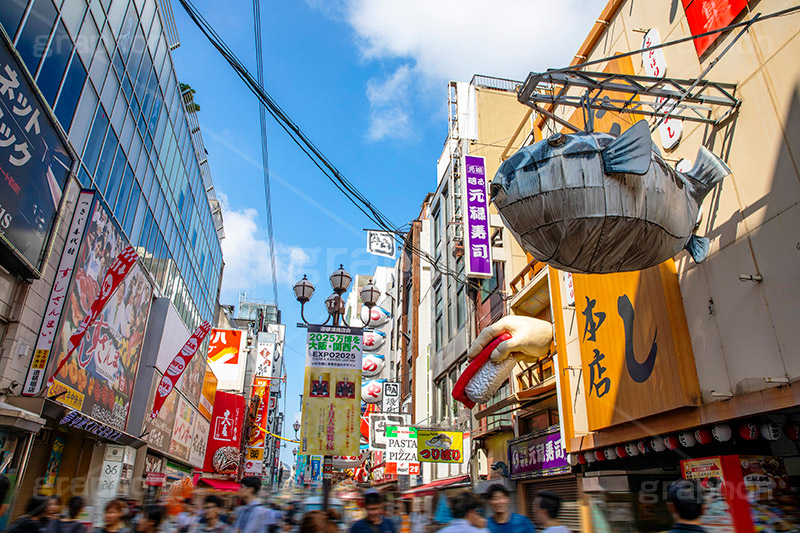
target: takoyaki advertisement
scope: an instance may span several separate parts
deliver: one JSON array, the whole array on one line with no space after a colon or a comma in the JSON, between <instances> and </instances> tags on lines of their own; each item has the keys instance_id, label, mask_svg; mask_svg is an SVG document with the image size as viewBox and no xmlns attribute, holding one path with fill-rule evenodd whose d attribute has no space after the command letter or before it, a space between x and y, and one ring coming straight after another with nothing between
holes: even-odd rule
<instances>
[{"instance_id":1,"label":"takoyaki advertisement","mask_svg":"<svg viewBox=\"0 0 800 533\"><path fill-rule=\"evenodd\" d=\"M80 345L57 375L49 396L59 395L57 401L90 416L96 420L124 432L138 367L153 291L141 264L136 264L129 273L95 321L88 329ZM99 292L101 281L116 258L128 245L127 240L111 219L105 208L98 202L95 206L86 236L78 256L74 275L63 314L64 318L58 336L53 345L53 353L58 354L56 365L66 353L70 336L89 311Z\"/></svg>"},{"instance_id":2,"label":"takoyaki advertisement","mask_svg":"<svg viewBox=\"0 0 800 533\"><path fill-rule=\"evenodd\" d=\"M459 432L446 431L442 431L435 429L417 429L417 454L419 462L452 463L462 463L464 459L463 454L463 433Z\"/></svg>"},{"instance_id":3,"label":"takoyaki advertisement","mask_svg":"<svg viewBox=\"0 0 800 533\"><path fill-rule=\"evenodd\" d=\"M800 512L795 492L791 488L787 472L782 458L770 456L739 456L739 461L746 490L751 506L751 516L755 530L767 532L777 531L784 532L800 532Z\"/></svg>"}]
</instances>

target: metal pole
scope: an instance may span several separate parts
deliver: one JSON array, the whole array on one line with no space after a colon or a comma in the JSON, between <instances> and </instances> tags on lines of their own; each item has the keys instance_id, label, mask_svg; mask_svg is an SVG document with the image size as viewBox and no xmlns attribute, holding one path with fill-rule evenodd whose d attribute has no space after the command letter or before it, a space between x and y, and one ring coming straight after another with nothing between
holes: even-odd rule
<instances>
[{"instance_id":1,"label":"metal pole","mask_svg":"<svg viewBox=\"0 0 800 533\"><path fill-rule=\"evenodd\" d=\"M322 479L323 497L323 510L327 511L329 507L329 503L331 486L331 481L330 477L326 477L325 469L327 464L332 461L332 456L327 455L323 457L322 471L323 481ZM337 296L336 306L336 310L333 314L333 326L339 326L340 312L341 296Z\"/></svg>"}]
</instances>

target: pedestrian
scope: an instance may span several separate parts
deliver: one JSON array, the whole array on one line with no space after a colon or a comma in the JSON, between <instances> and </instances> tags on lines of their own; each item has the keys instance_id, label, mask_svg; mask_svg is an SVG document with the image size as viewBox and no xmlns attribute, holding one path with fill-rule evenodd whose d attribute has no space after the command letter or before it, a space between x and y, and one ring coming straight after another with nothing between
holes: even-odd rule
<instances>
[{"instance_id":1,"label":"pedestrian","mask_svg":"<svg viewBox=\"0 0 800 533\"><path fill-rule=\"evenodd\" d=\"M10 526L6 529L6 533L44 533L47 522L44 518L49 503L49 497L39 494L32 497L28 502L25 508L25 514L19 518Z\"/></svg>"},{"instance_id":2,"label":"pedestrian","mask_svg":"<svg viewBox=\"0 0 800 533\"><path fill-rule=\"evenodd\" d=\"M48 499L44 514L41 518L41 520L44 526L44 530L48 533L56 533L56 526L61 516L61 512L62 508L61 503L61 499L59 495L50 495Z\"/></svg>"},{"instance_id":3,"label":"pedestrian","mask_svg":"<svg viewBox=\"0 0 800 533\"><path fill-rule=\"evenodd\" d=\"M385 510L383 496L377 492L367 492L364 496L364 506L366 513L366 517L354 523L349 533L397 533L391 521L384 516Z\"/></svg>"},{"instance_id":4,"label":"pedestrian","mask_svg":"<svg viewBox=\"0 0 800 533\"><path fill-rule=\"evenodd\" d=\"M257 496L261 486L261 482L260 478L253 476L248 476L241 479L238 495L245 503L237 509L234 524L235 533L263 533L268 522L268 510L259 503Z\"/></svg>"},{"instance_id":5,"label":"pedestrian","mask_svg":"<svg viewBox=\"0 0 800 533\"><path fill-rule=\"evenodd\" d=\"M194 523L191 528L191 533L229 533L230 527L219 519L224 504L222 499L218 496L210 494L204 498L203 509L203 521Z\"/></svg>"},{"instance_id":6,"label":"pedestrian","mask_svg":"<svg viewBox=\"0 0 800 533\"><path fill-rule=\"evenodd\" d=\"M52 530L56 533L86 533L87 529L85 524L78 520L78 517L85 507L85 500L80 496L74 496L69 499L67 506L68 514L67 518L60 518L55 520Z\"/></svg>"},{"instance_id":7,"label":"pedestrian","mask_svg":"<svg viewBox=\"0 0 800 533\"><path fill-rule=\"evenodd\" d=\"M704 509L701 488L698 482L694 480L679 480L669 485L667 496L667 506L673 518L674 523L670 533L688 532L697 533L702 533L706 531L701 525L701 519Z\"/></svg>"},{"instance_id":8,"label":"pedestrian","mask_svg":"<svg viewBox=\"0 0 800 533\"><path fill-rule=\"evenodd\" d=\"M104 521L105 523L102 529L99 529L98 533L130 533L130 531L123 520L127 510L127 505L122 499L113 499L106 504L104 510Z\"/></svg>"},{"instance_id":9,"label":"pedestrian","mask_svg":"<svg viewBox=\"0 0 800 533\"><path fill-rule=\"evenodd\" d=\"M166 509L163 505L155 504L145 506L142 515L137 523L137 531L144 533L160 533L161 529L161 525L166 515Z\"/></svg>"},{"instance_id":10,"label":"pedestrian","mask_svg":"<svg viewBox=\"0 0 800 533\"><path fill-rule=\"evenodd\" d=\"M196 513L194 508L194 504L191 498L185 498L183 510L177 516L175 522L178 532L179 533L187 533L196 522Z\"/></svg>"},{"instance_id":11,"label":"pedestrian","mask_svg":"<svg viewBox=\"0 0 800 533\"><path fill-rule=\"evenodd\" d=\"M561 500L557 494L549 491L541 491L536 494L534 501L534 507L535 517L537 524L545 528L542 533L569 533L569 529L561 525L557 518L560 510Z\"/></svg>"},{"instance_id":12,"label":"pedestrian","mask_svg":"<svg viewBox=\"0 0 800 533\"><path fill-rule=\"evenodd\" d=\"M440 531L440 533L471 533L486 532L486 520L479 512L481 505L480 499L471 490L466 490L456 494L450 501L450 507L454 518L449 525Z\"/></svg>"},{"instance_id":13,"label":"pedestrian","mask_svg":"<svg viewBox=\"0 0 800 533\"><path fill-rule=\"evenodd\" d=\"M491 533L534 533L535 529L529 519L519 514L515 513L509 511L510 493L503 485L498 483L490 486L486 493L486 498L493 512L493 516L488 519L488 528Z\"/></svg>"},{"instance_id":14,"label":"pedestrian","mask_svg":"<svg viewBox=\"0 0 800 533\"><path fill-rule=\"evenodd\" d=\"M304 515L300 523L298 533L337 533L337 528L331 521L328 514L323 511L310 511Z\"/></svg>"},{"instance_id":15,"label":"pedestrian","mask_svg":"<svg viewBox=\"0 0 800 533\"><path fill-rule=\"evenodd\" d=\"M426 533L430 521L424 511L422 502L418 500L414 500L412 504L412 512L410 516L411 528L411 533Z\"/></svg>"}]
</instances>

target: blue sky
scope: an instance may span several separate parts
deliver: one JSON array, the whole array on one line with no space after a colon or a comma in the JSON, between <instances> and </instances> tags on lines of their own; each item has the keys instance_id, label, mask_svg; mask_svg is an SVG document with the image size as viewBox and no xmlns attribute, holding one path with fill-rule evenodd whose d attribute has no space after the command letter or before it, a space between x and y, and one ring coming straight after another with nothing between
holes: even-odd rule
<instances>
[{"instance_id":1,"label":"blue sky","mask_svg":"<svg viewBox=\"0 0 800 533\"><path fill-rule=\"evenodd\" d=\"M468 81L474 73L522 80L528 71L566 65L602 9L605 0L506 0L490 3L474 0L446 0L442 2L374 0L316 0L277 2L262 1L262 15L265 88L331 161L398 226L414 220L426 193L436 188L436 165L447 131L446 84L449 79ZM179 80L193 86L200 109L199 117L217 193L223 200L226 237L222 244L226 267L223 277L221 303L237 304L239 291L247 291L251 297L273 299L269 265L257 100L195 27L177 1L172 3L182 46L172 53ZM370 274L377 265L391 265L390 261L366 254L364 229L372 224L336 190L272 119L268 119L268 144L280 309L287 328L288 387L285 434L294 434L290 427L298 412L302 386L305 331L294 326L301 318L290 286L306 272L319 289L309 305L308 320L325 320L324 298L331 292L327 277L341 263L353 274ZM252 2L241 0L195 0L195 5L254 74L255 60ZM283 461L292 464L291 447L282 452Z\"/></svg>"}]
</instances>

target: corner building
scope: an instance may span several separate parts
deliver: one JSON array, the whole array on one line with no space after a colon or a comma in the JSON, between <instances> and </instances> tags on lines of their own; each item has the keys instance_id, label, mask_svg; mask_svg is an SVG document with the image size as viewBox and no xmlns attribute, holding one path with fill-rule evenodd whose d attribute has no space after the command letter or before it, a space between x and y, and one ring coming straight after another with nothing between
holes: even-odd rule
<instances>
[{"instance_id":1,"label":"corner building","mask_svg":"<svg viewBox=\"0 0 800 533\"><path fill-rule=\"evenodd\" d=\"M47 187L19 182L40 208L49 191L55 207L53 215L39 226L42 243L39 252L24 257L10 230L4 234L0 296L7 311L0 319L3 331L0 390L8 404L0 404L0 439L13 456L8 472L16 486L9 516L17 517L35 487L66 496L81 494L95 507L117 494L138 497L144 472L156 467L145 450L154 446L145 420L149 412L151 389L180 345L203 320L212 320L216 311L223 265L220 243L224 233L190 89L182 91L170 56L179 44L169 3L152 0L7 0L0 7L1 45L19 78L32 86L29 100L38 104L41 126L66 146L60 165L46 177ZM70 298L50 325L54 332L51 353L35 361L52 374L67 337L93 301L99 278L128 242L138 251L139 261L99 319L95 337L110 340L122 371L104 375L101 358L67 362L48 398L21 396L33 353L48 322L42 322L58 286L56 277L65 254L76 254L69 290ZM156 455L169 479L190 476L204 449L193 449L206 440L209 420L197 410L205 371L206 340L173 393ZM95 192L82 236L67 235L86 196L81 190ZM117 471L116 477L103 479L113 492L96 487L101 470Z\"/></svg>"}]
</instances>

